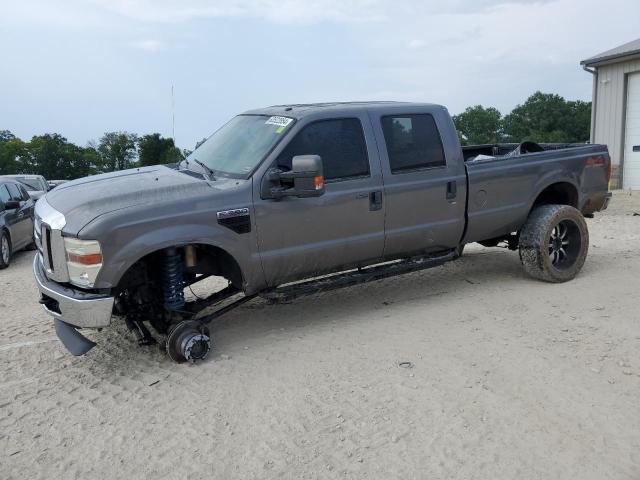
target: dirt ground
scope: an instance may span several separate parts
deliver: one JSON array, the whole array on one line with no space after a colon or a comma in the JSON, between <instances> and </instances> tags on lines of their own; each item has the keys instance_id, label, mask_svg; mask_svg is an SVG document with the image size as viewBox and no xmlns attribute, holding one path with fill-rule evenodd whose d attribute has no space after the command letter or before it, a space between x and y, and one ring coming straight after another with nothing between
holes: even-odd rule
<instances>
[{"instance_id":1,"label":"dirt ground","mask_svg":"<svg viewBox=\"0 0 640 480\"><path fill-rule=\"evenodd\" d=\"M0 479L230 478L317 478L640 479L640 215L640 193L616 193L609 211L588 221L592 243L584 270L575 281L557 286L525 278L516 252L469 245L462 259L438 268L273 306L258 299L231 313L213 327L215 352L204 364L177 365L151 347L139 348L122 324L89 335L99 343L86 357L73 358L56 339L51 320L41 311L31 273L32 252L18 254L10 268L0 272ZM400 368L399 362L412 362L413 368Z\"/></svg>"}]
</instances>

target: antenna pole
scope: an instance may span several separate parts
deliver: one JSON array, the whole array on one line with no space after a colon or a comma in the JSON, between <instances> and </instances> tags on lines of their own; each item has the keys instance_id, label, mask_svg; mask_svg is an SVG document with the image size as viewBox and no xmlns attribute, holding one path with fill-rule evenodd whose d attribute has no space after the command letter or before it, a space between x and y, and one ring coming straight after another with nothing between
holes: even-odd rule
<instances>
[{"instance_id":1,"label":"antenna pole","mask_svg":"<svg viewBox=\"0 0 640 480\"><path fill-rule=\"evenodd\" d=\"M174 146L175 144L175 111L174 90L174 86L172 83L171 88L171 100L172 120L172 138L174 141Z\"/></svg>"}]
</instances>

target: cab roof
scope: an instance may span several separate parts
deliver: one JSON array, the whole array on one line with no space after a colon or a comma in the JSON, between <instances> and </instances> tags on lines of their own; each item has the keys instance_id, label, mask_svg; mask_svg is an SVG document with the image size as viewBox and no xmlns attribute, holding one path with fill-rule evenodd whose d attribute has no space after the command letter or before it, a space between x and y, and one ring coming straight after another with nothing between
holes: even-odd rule
<instances>
[{"instance_id":1,"label":"cab roof","mask_svg":"<svg viewBox=\"0 0 640 480\"><path fill-rule=\"evenodd\" d=\"M427 103L384 101L356 101L352 102L336 102L276 105L247 111L243 114L262 115L273 115L286 116L296 118L300 118L320 113L328 113L339 115L353 113L365 110L382 109L398 110L402 107L407 108L445 108L440 105Z\"/></svg>"}]
</instances>

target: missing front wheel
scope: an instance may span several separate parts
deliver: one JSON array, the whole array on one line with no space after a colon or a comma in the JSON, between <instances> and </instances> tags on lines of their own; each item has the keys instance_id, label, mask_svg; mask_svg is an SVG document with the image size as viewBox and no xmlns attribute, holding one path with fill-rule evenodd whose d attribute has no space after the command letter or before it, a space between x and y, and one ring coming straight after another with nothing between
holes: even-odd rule
<instances>
[{"instance_id":1,"label":"missing front wheel","mask_svg":"<svg viewBox=\"0 0 640 480\"><path fill-rule=\"evenodd\" d=\"M189 362L193 363L200 360L204 360L210 352L211 348L211 341L208 327L202 323L197 321L183 321L174 326L170 331L166 341L166 351L170 358L178 363Z\"/></svg>"}]
</instances>

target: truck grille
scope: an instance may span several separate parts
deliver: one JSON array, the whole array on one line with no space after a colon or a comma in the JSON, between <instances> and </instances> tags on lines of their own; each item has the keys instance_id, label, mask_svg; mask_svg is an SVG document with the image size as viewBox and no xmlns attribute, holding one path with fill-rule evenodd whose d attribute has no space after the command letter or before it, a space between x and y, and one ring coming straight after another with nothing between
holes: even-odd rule
<instances>
[{"instance_id":1,"label":"truck grille","mask_svg":"<svg viewBox=\"0 0 640 480\"><path fill-rule=\"evenodd\" d=\"M66 223L63 215L56 211L47 203L45 199L41 199L36 205L36 212L34 224L34 233L36 245L39 253L39 259L43 266L47 277L58 282L68 282L69 278L66 263L66 256L62 234L62 229Z\"/></svg>"},{"instance_id":2,"label":"truck grille","mask_svg":"<svg viewBox=\"0 0 640 480\"><path fill-rule=\"evenodd\" d=\"M36 214L34 221L34 232L35 242L37 249L40 254L42 254L41 231L42 226L42 222L40 218Z\"/></svg>"},{"instance_id":3,"label":"truck grille","mask_svg":"<svg viewBox=\"0 0 640 480\"><path fill-rule=\"evenodd\" d=\"M55 273L55 267L53 259L51 243L51 229L45 225L42 229L41 241L43 246L43 257L45 264L46 270Z\"/></svg>"}]
</instances>

